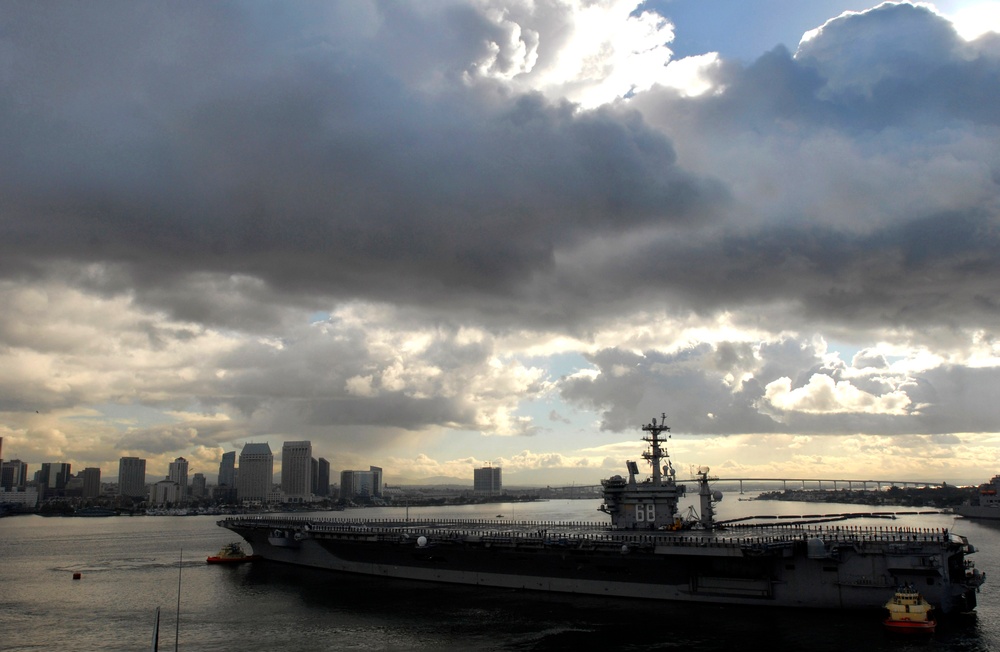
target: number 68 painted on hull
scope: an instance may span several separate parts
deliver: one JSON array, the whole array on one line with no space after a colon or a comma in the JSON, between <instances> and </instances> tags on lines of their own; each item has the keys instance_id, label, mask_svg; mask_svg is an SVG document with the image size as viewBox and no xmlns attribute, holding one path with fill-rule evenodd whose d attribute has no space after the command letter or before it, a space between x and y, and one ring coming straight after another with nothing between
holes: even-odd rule
<instances>
[{"instance_id":1,"label":"number 68 painted on hull","mask_svg":"<svg viewBox=\"0 0 1000 652\"><path fill-rule=\"evenodd\" d=\"M636 504L636 522L655 522L655 505L650 503L651 504Z\"/></svg>"}]
</instances>

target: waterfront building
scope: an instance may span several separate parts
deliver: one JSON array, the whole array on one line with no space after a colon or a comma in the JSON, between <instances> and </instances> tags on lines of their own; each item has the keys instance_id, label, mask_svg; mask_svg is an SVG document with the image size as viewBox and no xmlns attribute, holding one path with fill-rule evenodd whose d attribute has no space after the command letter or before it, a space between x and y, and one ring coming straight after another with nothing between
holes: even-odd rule
<instances>
[{"instance_id":1,"label":"waterfront building","mask_svg":"<svg viewBox=\"0 0 1000 652\"><path fill-rule=\"evenodd\" d=\"M83 470L81 474L82 482L82 498L95 498L101 495L101 472L100 468L88 467Z\"/></svg>"},{"instance_id":2,"label":"waterfront building","mask_svg":"<svg viewBox=\"0 0 1000 652\"><path fill-rule=\"evenodd\" d=\"M268 443L249 443L244 445L239 457L239 464L238 473L236 478L237 496L240 501L267 501L272 488L273 480L273 456Z\"/></svg>"},{"instance_id":3,"label":"waterfront building","mask_svg":"<svg viewBox=\"0 0 1000 652\"><path fill-rule=\"evenodd\" d=\"M84 490L84 480L82 472L75 475L70 476L60 495L60 496L76 498L82 498Z\"/></svg>"},{"instance_id":4,"label":"waterfront building","mask_svg":"<svg viewBox=\"0 0 1000 652\"><path fill-rule=\"evenodd\" d=\"M500 494L502 489L501 472L501 467L483 467L474 469L474 492L489 495L496 495Z\"/></svg>"},{"instance_id":5,"label":"waterfront building","mask_svg":"<svg viewBox=\"0 0 1000 652\"><path fill-rule=\"evenodd\" d=\"M184 457L179 457L169 464L169 467L167 479L177 483L180 488L180 494L179 501L182 502L187 499L188 489L188 462Z\"/></svg>"},{"instance_id":6,"label":"waterfront building","mask_svg":"<svg viewBox=\"0 0 1000 652\"><path fill-rule=\"evenodd\" d=\"M212 488L211 495L215 501L225 504L235 504L238 499L236 486L218 485Z\"/></svg>"},{"instance_id":7,"label":"waterfront building","mask_svg":"<svg viewBox=\"0 0 1000 652\"><path fill-rule=\"evenodd\" d=\"M330 495L330 462L323 458L319 458L317 462L317 478L315 492L318 496L326 497Z\"/></svg>"},{"instance_id":8,"label":"waterfront building","mask_svg":"<svg viewBox=\"0 0 1000 652\"><path fill-rule=\"evenodd\" d=\"M192 479L190 495L192 498L198 499L207 497L207 488L206 479L203 473L195 473Z\"/></svg>"},{"instance_id":9,"label":"waterfront building","mask_svg":"<svg viewBox=\"0 0 1000 652\"><path fill-rule=\"evenodd\" d=\"M119 487L118 494L122 496L140 500L146 498L146 475L145 470L146 460L134 457L121 457L119 463L118 481Z\"/></svg>"},{"instance_id":10,"label":"waterfront building","mask_svg":"<svg viewBox=\"0 0 1000 652\"><path fill-rule=\"evenodd\" d=\"M221 486L236 487L236 451L231 451L223 453L219 468L217 485Z\"/></svg>"},{"instance_id":11,"label":"waterfront building","mask_svg":"<svg viewBox=\"0 0 1000 652\"><path fill-rule=\"evenodd\" d=\"M40 471L36 475L36 483L38 487L39 495L41 499L64 496L66 487L71 477L71 465L67 463L42 463Z\"/></svg>"},{"instance_id":12,"label":"waterfront building","mask_svg":"<svg viewBox=\"0 0 1000 652\"><path fill-rule=\"evenodd\" d=\"M150 502L157 506L175 506L183 500L183 494L181 486L176 482L168 478L166 478L154 484L151 493Z\"/></svg>"},{"instance_id":13,"label":"waterfront building","mask_svg":"<svg viewBox=\"0 0 1000 652\"><path fill-rule=\"evenodd\" d=\"M0 488L0 504L17 505L22 509L28 510L32 510L37 507L39 499L39 494L37 489L33 487L29 487L25 489L8 490Z\"/></svg>"},{"instance_id":14,"label":"waterfront building","mask_svg":"<svg viewBox=\"0 0 1000 652\"><path fill-rule=\"evenodd\" d=\"M312 447L310 441L284 442L282 449L282 463L281 490L287 502L302 502L308 499L312 493Z\"/></svg>"},{"instance_id":15,"label":"waterfront building","mask_svg":"<svg viewBox=\"0 0 1000 652\"><path fill-rule=\"evenodd\" d=\"M346 470L341 472L340 490L342 499L351 499L357 497L380 497L382 492L382 471L380 467L371 466L368 471L354 470Z\"/></svg>"},{"instance_id":16,"label":"waterfront building","mask_svg":"<svg viewBox=\"0 0 1000 652\"><path fill-rule=\"evenodd\" d=\"M0 487L9 491L17 489L25 489L27 484L27 464L18 459L14 459L0 464Z\"/></svg>"}]
</instances>

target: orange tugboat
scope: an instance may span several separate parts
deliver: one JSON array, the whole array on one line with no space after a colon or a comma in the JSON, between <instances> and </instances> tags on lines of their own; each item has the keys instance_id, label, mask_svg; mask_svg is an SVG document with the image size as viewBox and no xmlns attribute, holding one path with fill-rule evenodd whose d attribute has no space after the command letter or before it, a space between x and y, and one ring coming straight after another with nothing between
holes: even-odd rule
<instances>
[{"instance_id":1,"label":"orange tugboat","mask_svg":"<svg viewBox=\"0 0 1000 652\"><path fill-rule=\"evenodd\" d=\"M929 633L934 631L937 622L930 616L933 608L911 584L897 589L894 596L884 605L890 615L883 621L885 626L892 631L907 633Z\"/></svg>"},{"instance_id":2,"label":"orange tugboat","mask_svg":"<svg viewBox=\"0 0 1000 652\"><path fill-rule=\"evenodd\" d=\"M223 546L215 556L209 556L206 561L210 564L237 564L256 560L261 557L258 555L247 555L239 542L234 542Z\"/></svg>"}]
</instances>

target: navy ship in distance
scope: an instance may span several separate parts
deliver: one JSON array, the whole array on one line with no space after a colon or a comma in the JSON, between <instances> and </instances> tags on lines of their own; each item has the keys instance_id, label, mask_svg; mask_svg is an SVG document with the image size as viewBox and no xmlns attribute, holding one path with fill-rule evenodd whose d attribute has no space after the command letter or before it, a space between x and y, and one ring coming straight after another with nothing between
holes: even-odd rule
<instances>
[{"instance_id":1,"label":"navy ship in distance","mask_svg":"<svg viewBox=\"0 0 1000 652\"><path fill-rule=\"evenodd\" d=\"M996 520L1000 520L1000 475L995 475L989 482L980 485L974 498L966 503L953 508L954 513L965 518Z\"/></svg>"},{"instance_id":2,"label":"navy ship in distance","mask_svg":"<svg viewBox=\"0 0 1000 652\"><path fill-rule=\"evenodd\" d=\"M900 585L914 585L941 615L975 610L978 590L985 578L969 556L976 551L966 538L945 529L855 526L842 519L835 524L783 523L779 526L717 522L714 509L722 494L711 489L708 467L700 467L691 487L701 509L690 506L684 515L679 507L689 488L678 482L664 444L670 430L664 417L642 427L647 448L643 455L653 472L641 480L636 462L627 461L627 477L617 475L602 481L604 499L600 509L611 522L540 522L448 520L425 521L299 518L267 516L235 516L217 523L239 535L265 560L344 572L423 581L566 593L703 603L834 609L882 609Z\"/></svg>"}]
</instances>

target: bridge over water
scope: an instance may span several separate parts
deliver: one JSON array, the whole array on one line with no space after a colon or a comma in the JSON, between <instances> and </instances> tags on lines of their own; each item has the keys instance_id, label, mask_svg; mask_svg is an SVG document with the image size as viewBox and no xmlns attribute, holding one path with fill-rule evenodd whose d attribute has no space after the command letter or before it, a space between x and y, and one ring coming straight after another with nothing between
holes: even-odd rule
<instances>
[{"instance_id":1,"label":"bridge over water","mask_svg":"<svg viewBox=\"0 0 1000 652\"><path fill-rule=\"evenodd\" d=\"M907 480L875 480L803 478L719 478L711 481L714 483L723 482L739 484L741 494L744 489L744 483L764 483L768 482L781 483L783 490L787 490L789 483L798 484L803 489L829 489L838 490L846 487L849 490L861 490L866 491L871 488L876 491L893 487L908 488L943 488L947 483Z\"/></svg>"}]
</instances>

